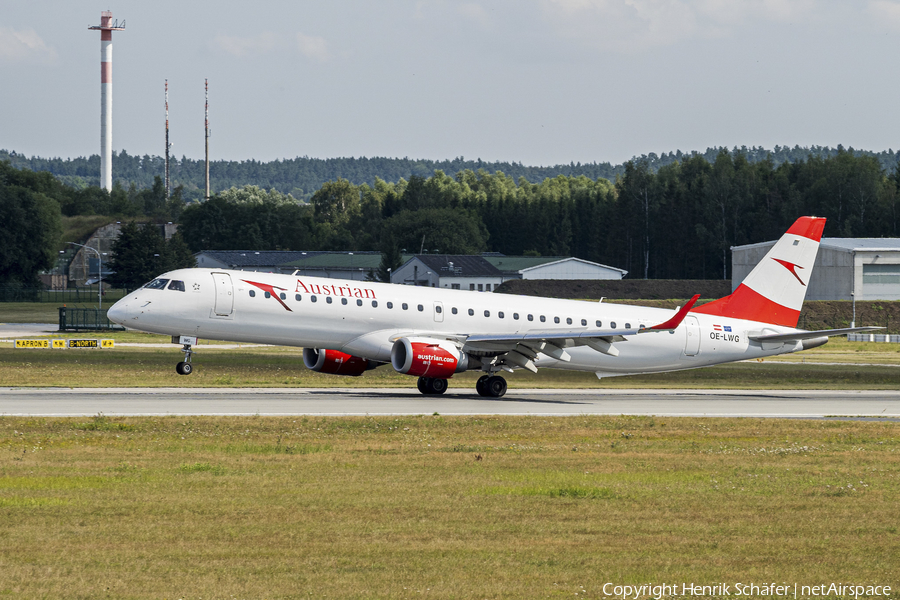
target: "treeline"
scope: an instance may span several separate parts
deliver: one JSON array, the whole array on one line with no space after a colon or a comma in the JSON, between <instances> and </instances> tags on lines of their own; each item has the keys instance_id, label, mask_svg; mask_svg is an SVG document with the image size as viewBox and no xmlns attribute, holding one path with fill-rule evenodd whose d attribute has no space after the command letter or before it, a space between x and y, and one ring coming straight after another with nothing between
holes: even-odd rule
<instances>
[{"instance_id":1,"label":"treeline","mask_svg":"<svg viewBox=\"0 0 900 600\"><path fill-rule=\"evenodd\" d=\"M276 190L307 202L325 182L345 179L356 185L365 183L373 187L377 178L387 181L408 180L411 176L430 177L437 169L452 177L464 171L502 172L517 181L522 178L533 184L558 176L614 179L625 174L626 164L614 165L607 163L573 163L548 166L527 166L519 162L492 162L459 158L439 161L402 158L338 158L324 159L299 157L268 162L255 161L212 161L209 167L212 192L250 185ZM0 161L6 160L14 167L49 172L76 189L99 185L100 160L98 155L66 159L56 158L27 157L12 151L0 150ZM741 154L751 163L768 161L774 166L805 161L811 158L832 158L843 152L875 158L883 169L892 170L900 157L892 150L879 152L818 146L793 148L777 146L773 149L741 146L729 150L734 155ZM156 175L164 179L164 159L158 156L129 154L123 150L112 155L114 180L124 191L134 186L139 190L152 188ZM173 157L170 161L171 188L181 186L184 199L190 201L202 199L205 185L205 166L203 160ZM712 163L724 148L709 148L704 152L685 152L651 153L633 158L630 162L646 164L651 171L699 156Z\"/></svg>"},{"instance_id":2,"label":"treeline","mask_svg":"<svg viewBox=\"0 0 900 600\"><path fill-rule=\"evenodd\" d=\"M800 215L827 216L826 237L897 237L900 215L898 170L886 172L875 157L840 152L833 156L777 165L771 160L752 163L744 155L721 151L711 163L699 155L652 170L647 161L630 162L614 185L605 179L560 176L533 183L501 173L463 171L452 177L439 171L429 178L416 176L393 183L377 179L374 185L356 185L344 179L326 183L311 197L311 207L302 206L274 191L267 193L233 190L202 204L187 206L182 217L182 232L191 249L243 249L378 250L395 257L402 249L410 252L471 253L494 251L512 255L570 255L629 270L630 277L672 279L731 278L729 247L778 238Z\"/></svg>"},{"instance_id":3,"label":"treeline","mask_svg":"<svg viewBox=\"0 0 900 600\"><path fill-rule=\"evenodd\" d=\"M242 249L253 250L373 250L385 253L385 268L396 266L401 251L458 254L494 251L510 255L570 255L628 270L631 278L678 279L730 279L730 246L777 239L799 215L827 216L826 237L895 237L900 235L900 179L896 165L886 170L875 156L839 151L833 155L776 164L773 158L753 162L742 152L720 151L711 162L698 154L655 168L650 159L627 162L614 183L603 177L557 175L537 182L501 172L464 169L452 176L442 171L389 181L376 177L371 185L342 178L326 182L311 195L308 205L280 191L245 185L222 191L206 202L185 204L179 190L168 200L158 175L149 189L117 186L110 193L97 187L74 188L46 172L35 172L0 163L0 281L34 282L37 270L49 268L58 245L60 216L103 214L117 220L177 221L190 250Z\"/></svg>"},{"instance_id":4,"label":"treeline","mask_svg":"<svg viewBox=\"0 0 900 600\"><path fill-rule=\"evenodd\" d=\"M77 189L62 182L50 173L15 168L7 162L0 160L0 286L37 287L39 273L54 267L60 251L68 240L59 239L63 231L62 218L68 216L99 214L121 219L138 217L143 220L176 221L185 204L179 194L166 198L163 184L158 179L151 188L140 190L133 186L126 190L118 187L110 192L95 186Z\"/></svg>"}]
</instances>

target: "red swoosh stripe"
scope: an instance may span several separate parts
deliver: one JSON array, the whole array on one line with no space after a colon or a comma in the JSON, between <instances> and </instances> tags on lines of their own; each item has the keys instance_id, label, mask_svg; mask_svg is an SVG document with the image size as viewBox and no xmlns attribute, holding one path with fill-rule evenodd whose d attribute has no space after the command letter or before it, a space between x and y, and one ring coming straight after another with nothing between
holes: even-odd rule
<instances>
[{"instance_id":1,"label":"red swoosh stripe","mask_svg":"<svg viewBox=\"0 0 900 600\"><path fill-rule=\"evenodd\" d=\"M247 280L241 280L256 287L266 292L269 292L271 296L277 300L285 309L292 312L292 310L288 307L275 290L277 289L279 290L286 291L286 288L275 287L275 286L268 284L255 282Z\"/></svg>"},{"instance_id":2,"label":"red swoosh stripe","mask_svg":"<svg viewBox=\"0 0 900 600\"><path fill-rule=\"evenodd\" d=\"M805 288L806 285L802 280L797 273L795 269L803 269L804 267L798 265L778 258L772 258L777 262L783 266L791 272Z\"/></svg>"}]
</instances>

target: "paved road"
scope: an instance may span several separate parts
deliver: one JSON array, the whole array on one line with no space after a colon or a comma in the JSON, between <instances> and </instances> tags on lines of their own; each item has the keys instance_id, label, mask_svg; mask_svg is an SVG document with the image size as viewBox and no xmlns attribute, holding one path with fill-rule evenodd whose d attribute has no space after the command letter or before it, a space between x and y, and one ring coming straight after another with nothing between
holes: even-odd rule
<instances>
[{"instance_id":1,"label":"paved road","mask_svg":"<svg viewBox=\"0 0 900 600\"><path fill-rule=\"evenodd\" d=\"M452 392L436 397L425 397L410 389L245 389L127 388L118 389L0 388L0 415L67 416L88 416L100 413L111 416L166 415L407 415L439 413L445 415L497 414L518 415L622 415L757 417L780 418L820 418L834 416L900 419L900 391L834 392L830 391L662 390L511 390L503 399L485 399L471 393Z\"/></svg>"}]
</instances>

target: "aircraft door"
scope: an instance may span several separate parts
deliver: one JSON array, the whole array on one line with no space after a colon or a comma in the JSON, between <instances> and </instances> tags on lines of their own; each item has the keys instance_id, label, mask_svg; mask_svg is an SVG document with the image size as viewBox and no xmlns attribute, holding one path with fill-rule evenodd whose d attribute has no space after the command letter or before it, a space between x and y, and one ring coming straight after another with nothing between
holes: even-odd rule
<instances>
[{"instance_id":1,"label":"aircraft door","mask_svg":"<svg viewBox=\"0 0 900 600\"><path fill-rule=\"evenodd\" d=\"M700 341L701 337L699 323L696 317L689 315L685 317L684 321L686 332L686 338L684 352L685 356L696 356L700 351Z\"/></svg>"},{"instance_id":2,"label":"aircraft door","mask_svg":"<svg viewBox=\"0 0 900 600\"><path fill-rule=\"evenodd\" d=\"M234 298L232 281L230 275L226 273L212 273L216 290L215 307L214 311L216 316L230 316L233 311Z\"/></svg>"},{"instance_id":3,"label":"aircraft door","mask_svg":"<svg viewBox=\"0 0 900 600\"><path fill-rule=\"evenodd\" d=\"M433 306L434 322L443 322L443 307L442 302L434 302Z\"/></svg>"}]
</instances>

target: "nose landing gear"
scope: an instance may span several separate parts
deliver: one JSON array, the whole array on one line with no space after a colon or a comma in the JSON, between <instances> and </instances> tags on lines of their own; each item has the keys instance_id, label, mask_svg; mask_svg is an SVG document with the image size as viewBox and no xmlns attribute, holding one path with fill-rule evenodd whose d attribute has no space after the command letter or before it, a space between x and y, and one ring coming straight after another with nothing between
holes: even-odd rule
<instances>
[{"instance_id":1,"label":"nose landing gear","mask_svg":"<svg viewBox=\"0 0 900 600\"><path fill-rule=\"evenodd\" d=\"M184 344L182 350L185 356L185 360L176 364L176 372L180 375L190 375L193 370L191 360L193 352L192 349L192 345L197 343L197 337L182 336L178 337L173 336L172 342Z\"/></svg>"}]
</instances>

